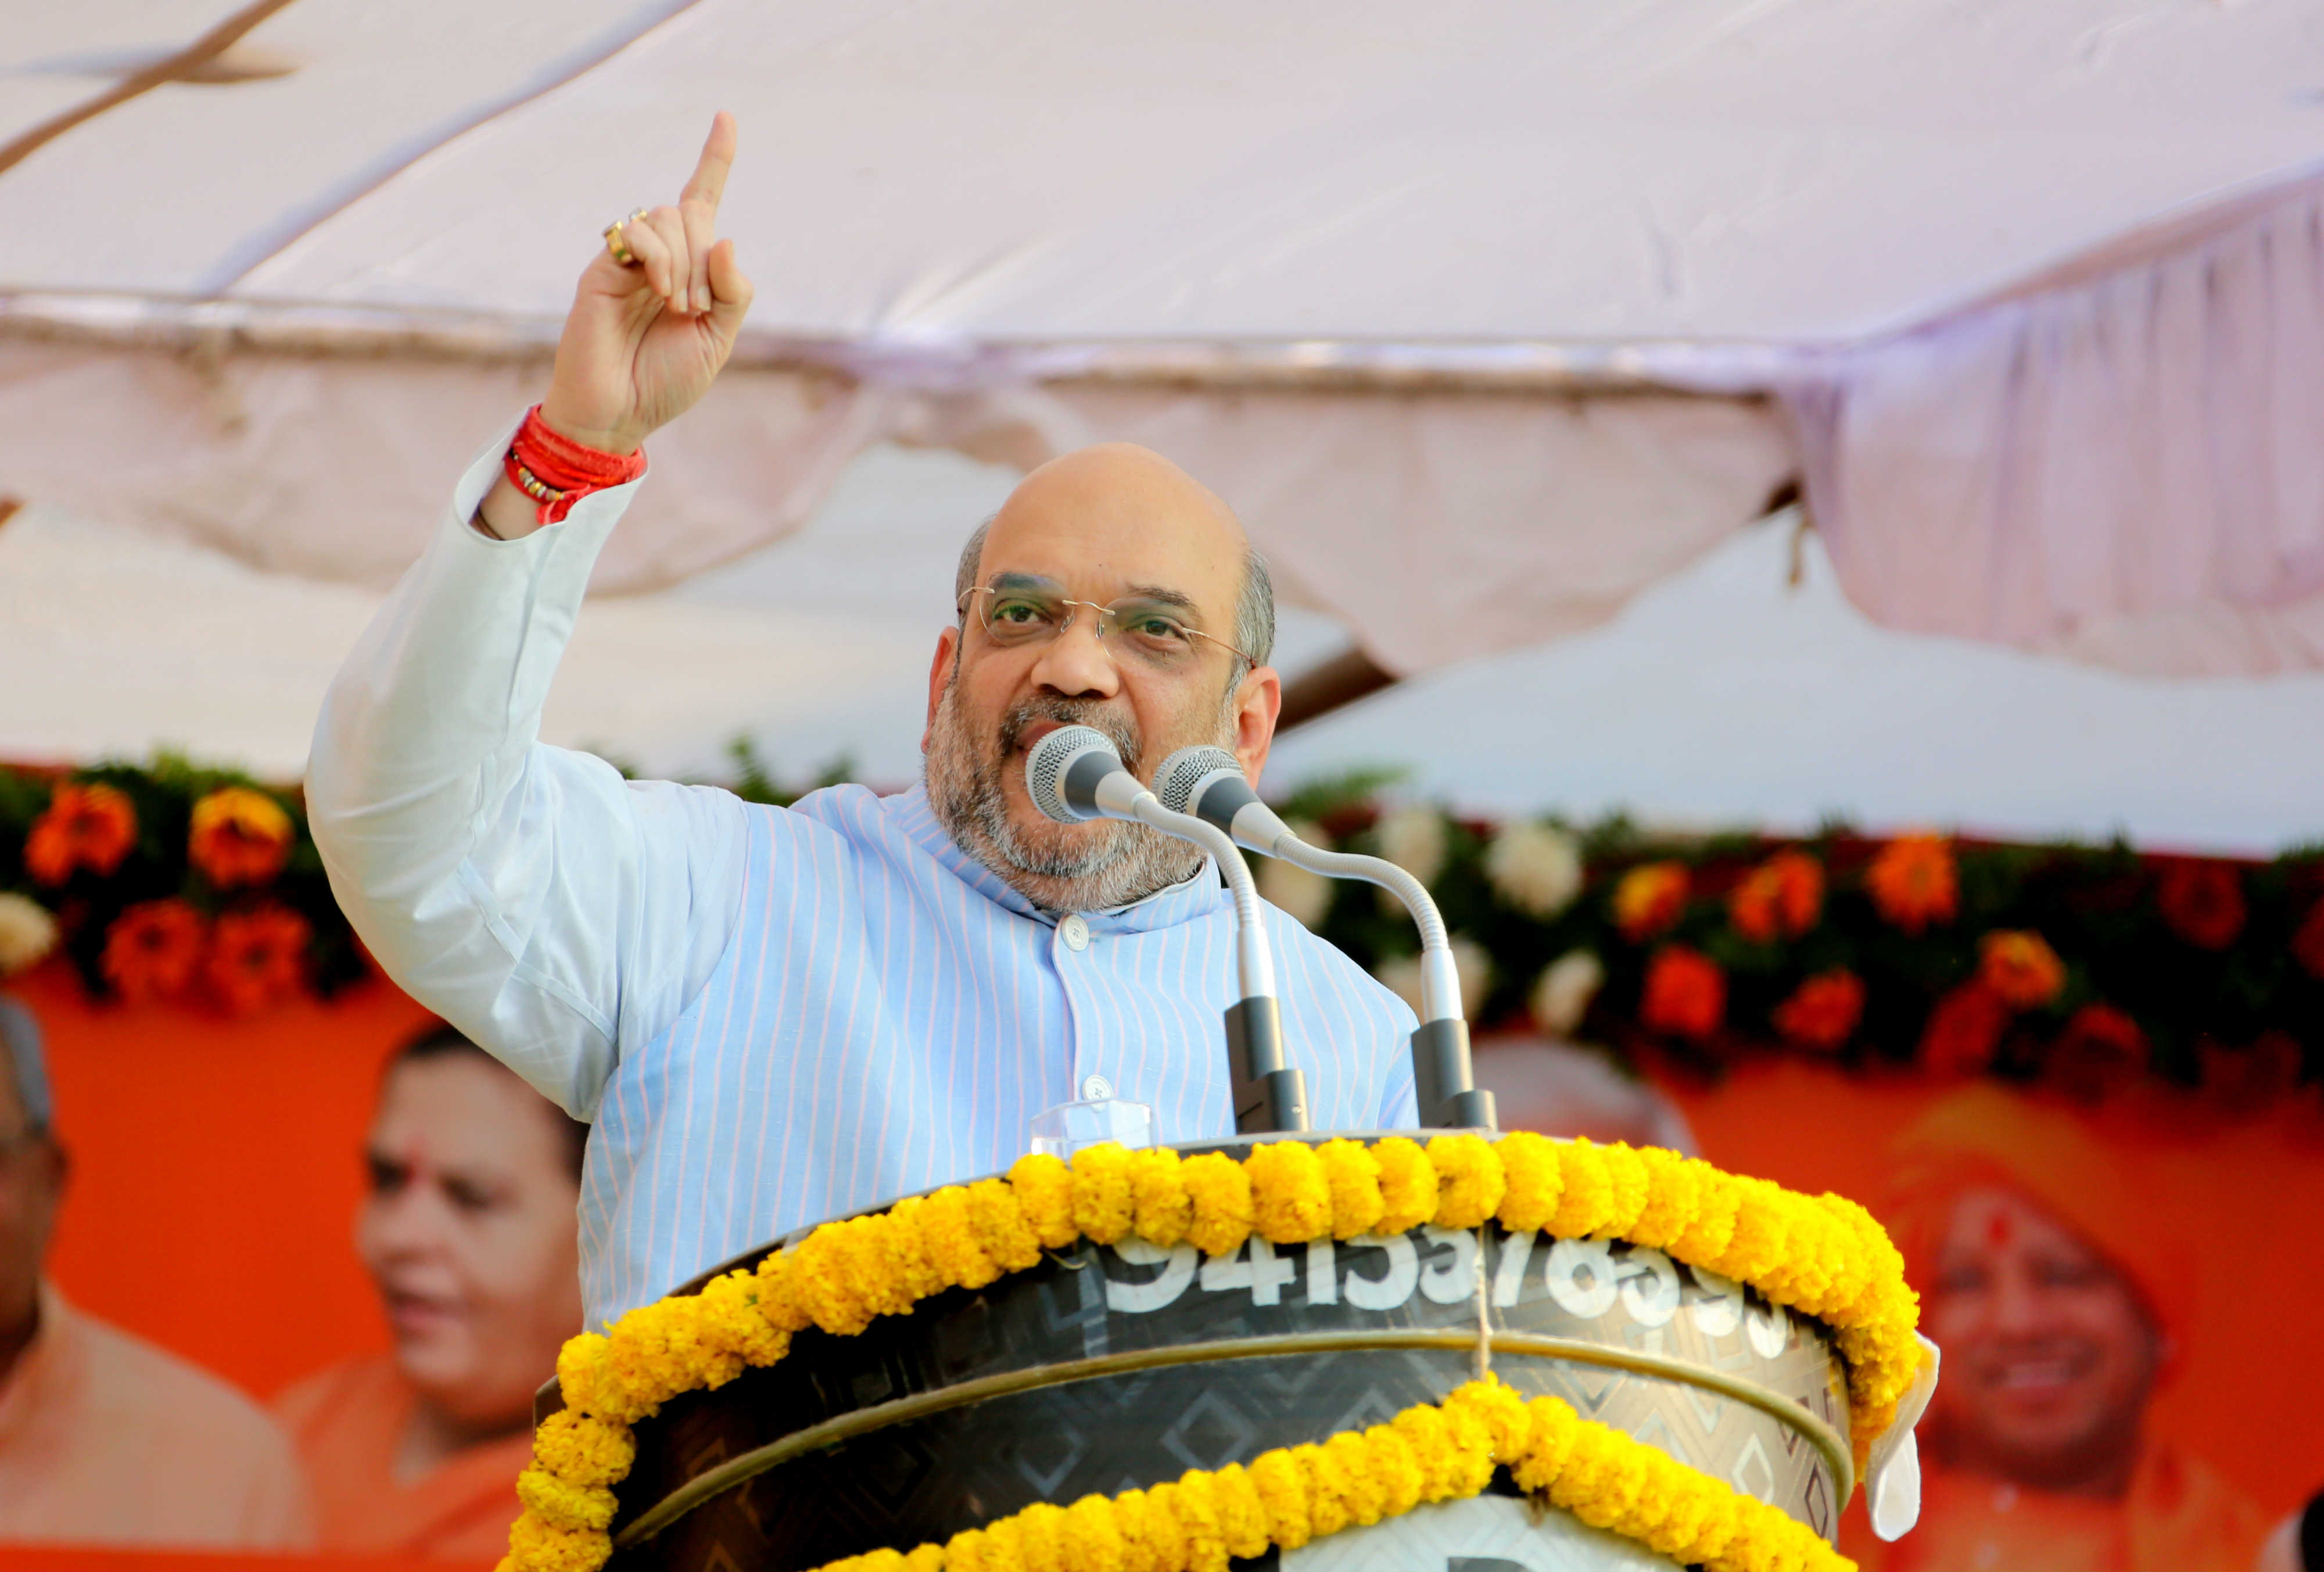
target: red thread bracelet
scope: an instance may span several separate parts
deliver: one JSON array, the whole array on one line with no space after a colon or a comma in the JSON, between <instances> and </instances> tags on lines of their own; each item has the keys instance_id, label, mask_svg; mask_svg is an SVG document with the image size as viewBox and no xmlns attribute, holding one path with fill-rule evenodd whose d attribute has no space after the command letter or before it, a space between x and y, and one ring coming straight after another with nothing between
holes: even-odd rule
<instances>
[{"instance_id":1,"label":"red thread bracelet","mask_svg":"<svg viewBox=\"0 0 2324 1572\"><path fill-rule=\"evenodd\" d=\"M537 503L536 521L544 526L561 521L579 500L594 492L634 481L645 473L647 463L642 449L625 456L587 447L558 434L545 425L538 404L529 410L503 461L507 479Z\"/></svg>"}]
</instances>

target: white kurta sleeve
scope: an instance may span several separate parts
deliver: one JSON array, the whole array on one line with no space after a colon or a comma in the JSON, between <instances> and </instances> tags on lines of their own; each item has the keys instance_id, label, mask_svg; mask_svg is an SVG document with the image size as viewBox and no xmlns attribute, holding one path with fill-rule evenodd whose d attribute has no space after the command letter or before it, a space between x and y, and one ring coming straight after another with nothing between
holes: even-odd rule
<instances>
[{"instance_id":1,"label":"white kurta sleeve","mask_svg":"<svg viewBox=\"0 0 2324 1572\"><path fill-rule=\"evenodd\" d=\"M334 891L354 928L391 978L577 1117L591 1118L615 1062L672 1023L704 986L735 928L741 896L748 810L723 790L626 781L604 760L538 742L540 713L600 547L634 495L637 482L582 498L566 520L511 542L488 538L467 522L497 477L506 434L464 476L429 548L393 591L333 682L318 723L306 787L311 826Z\"/></svg>"}]
</instances>

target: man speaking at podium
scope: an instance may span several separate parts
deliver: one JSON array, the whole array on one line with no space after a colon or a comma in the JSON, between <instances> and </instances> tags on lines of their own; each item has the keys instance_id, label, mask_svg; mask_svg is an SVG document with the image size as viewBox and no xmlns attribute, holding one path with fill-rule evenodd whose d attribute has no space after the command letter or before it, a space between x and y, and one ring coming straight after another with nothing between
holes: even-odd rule
<instances>
[{"instance_id":1,"label":"man speaking at podium","mask_svg":"<svg viewBox=\"0 0 2324 1572\"><path fill-rule=\"evenodd\" d=\"M886 799L854 786L816 793L788 811L752 806L721 790L622 780L607 764L538 742L539 716L596 555L636 491L647 436L698 400L731 353L752 290L714 223L736 136L722 114L679 202L617 224L581 276L543 403L462 476L431 546L390 598L334 683L318 723L308 785L312 826L337 896L361 938L397 982L577 1117L592 1121L580 1211L586 1314L599 1325L726 1258L798 1227L890 1198L1002 1170L1027 1148L1033 1118L1060 1103L1115 1098L1150 1106L1157 1142L1233 1134L1221 1011L1236 997L1232 906L1202 852L1138 823L1054 823L1031 804L1023 778L1026 751L1062 723L1097 727L1141 777L1181 746L1224 745L1257 779L1281 702L1267 573L1226 505L1157 455L1117 445L1070 454L1031 473L962 554L957 620L936 641L920 787ZM1413 1123L1409 1009L1333 949L1269 907L1288 1062L1305 1071L1315 1128L1391 1128Z\"/></svg>"}]
</instances>

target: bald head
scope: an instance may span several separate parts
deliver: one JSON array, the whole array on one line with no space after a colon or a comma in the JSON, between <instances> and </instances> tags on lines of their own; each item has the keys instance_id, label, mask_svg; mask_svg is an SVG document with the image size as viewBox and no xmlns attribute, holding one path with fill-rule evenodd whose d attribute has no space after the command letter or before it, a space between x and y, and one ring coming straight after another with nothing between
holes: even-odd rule
<instances>
[{"instance_id":1,"label":"bald head","mask_svg":"<svg viewBox=\"0 0 2324 1572\"><path fill-rule=\"evenodd\" d=\"M1210 614L1204 621L1259 666L1270 659L1276 615L1270 575L1263 557L1251 548L1239 519L1224 501L1164 455L1132 443L1103 443L1063 455L1031 472L1012 492L999 512L974 531L964 546L955 576L955 605L983 580L984 559L1005 560L1066 537L1101 549L1128 547L1127 560L1191 564L1202 584L1186 585Z\"/></svg>"}]
</instances>

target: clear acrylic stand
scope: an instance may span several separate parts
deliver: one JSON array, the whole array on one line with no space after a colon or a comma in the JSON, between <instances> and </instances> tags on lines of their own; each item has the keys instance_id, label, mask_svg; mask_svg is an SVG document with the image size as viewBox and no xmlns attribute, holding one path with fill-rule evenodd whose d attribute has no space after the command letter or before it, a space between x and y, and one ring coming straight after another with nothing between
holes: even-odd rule
<instances>
[{"instance_id":1,"label":"clear acrylic stand","mask_svg":"<svg viewBox=\"0 0 2324 1572\"><path fill-rule=\"evenodd\" d=\"M1152 1108L1142 1103L1112 1098L1065 1103L1043 1111L1031 1121L1031 1150L1069 1161L1077 1149L1111 1141L1131 1150L1154 1145L1154 1119Z\"/></svg>"}]
</instances>

